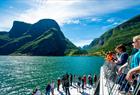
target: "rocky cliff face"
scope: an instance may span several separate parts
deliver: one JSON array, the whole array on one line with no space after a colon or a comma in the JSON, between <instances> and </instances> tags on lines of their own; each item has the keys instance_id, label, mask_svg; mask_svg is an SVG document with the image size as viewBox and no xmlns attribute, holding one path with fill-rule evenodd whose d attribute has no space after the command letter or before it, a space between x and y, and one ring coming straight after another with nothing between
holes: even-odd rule
<instances>
[{"instance_id":1,"label":"rocky cliff face","mask_svg":"<svg viewBox=\"0 0 140 95\"><path fill-rule=\"evenodd\" d=\"M20 55L24 54L25 55L33 55L54 56L61 56L65 55L65 52L69 51L69 52L74 49L79 49L65 37L60 29L60 28L56 21L55 21L51 19L43 19L34 24L28 24L23 22L15 21L13 24L13 26L9 32L7 36L8 40L9 38L10 40L4 44L4 42L0 48L0 55L8 55L10 54L17 55L21 54ZM0 35L1 38L4 36Z\"/></svg>"},{"instance_id":2,"label":"rocky cliff face","mask_svg":"<svg viewBox=\"0 0 140 95\"><path fill-rule=\"evenodd\" d=\"M17 38L21 36L23 36L23 34L27 32L31 26L32 25L24 22L16 21L15 21L14 20L13 25L10 31L9 32L9 37L12 38Z\"/></svg>"}]
</instances>

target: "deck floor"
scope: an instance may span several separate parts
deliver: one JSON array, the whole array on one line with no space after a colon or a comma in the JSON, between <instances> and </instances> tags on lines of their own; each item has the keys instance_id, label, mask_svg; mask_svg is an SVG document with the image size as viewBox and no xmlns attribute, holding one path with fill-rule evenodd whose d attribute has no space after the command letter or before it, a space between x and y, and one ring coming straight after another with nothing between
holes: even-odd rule
<instances>
[{"instance_id":1,"label":"deck floor","mask_svg":"<svg viewBox=\"0 0 140 95\"><path fill-rule=\"evenodd\" d=\"M71 85L69 89L70 90L70 94L73 95L93 95L95 88L93 86L91 87L87 85L84 90L84 92L81 87L80 91L81 90L80 92L77 91L77 87L74 83L72 87ZM54 89L54 95L66 95L65 91L62 89L62 85L60 85L60 91L57 91L57 88ZM51 95L51 94L50 93L50 95Z\"/></svg>"}]
</instances>

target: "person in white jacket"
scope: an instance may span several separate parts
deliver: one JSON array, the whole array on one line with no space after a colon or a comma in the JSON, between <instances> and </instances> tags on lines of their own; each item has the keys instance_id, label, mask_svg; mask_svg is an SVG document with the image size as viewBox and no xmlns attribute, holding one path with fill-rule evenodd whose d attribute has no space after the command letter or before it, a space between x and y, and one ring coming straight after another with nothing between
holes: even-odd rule
<instances>
[{"instance_id":1,"label":"person in white jacket","mask_svg":"<svg viewBox=\"0 0 140 95\"><path fill-rule=\"evenodd\" d=\"M52 95L54 95L54 88L55 84L54 81L52 81L51 86L51 91Z\"/></svg>"}]
</instances>

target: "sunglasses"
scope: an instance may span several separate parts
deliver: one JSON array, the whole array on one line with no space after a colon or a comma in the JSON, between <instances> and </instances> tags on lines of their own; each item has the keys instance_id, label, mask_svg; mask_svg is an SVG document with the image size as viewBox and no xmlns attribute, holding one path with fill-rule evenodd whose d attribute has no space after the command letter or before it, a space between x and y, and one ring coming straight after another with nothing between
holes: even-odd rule
<instances>
[{"instance_id":1,"label":"sunglasses","mask_svg":"<svg viewBox=\"0 0 140 95\"><path fill-rule=\"evenodd\" d=\"M138 41L133 41L132 44L137 42Z\"/></svg>"}]
</instances>

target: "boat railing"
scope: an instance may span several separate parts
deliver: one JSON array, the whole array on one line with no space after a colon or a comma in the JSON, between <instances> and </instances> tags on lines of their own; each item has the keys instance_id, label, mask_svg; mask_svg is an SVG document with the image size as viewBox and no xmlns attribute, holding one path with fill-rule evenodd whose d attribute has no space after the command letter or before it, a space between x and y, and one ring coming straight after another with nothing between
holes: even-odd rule
<instances>
[{"instance_id":1,"label":"boat railing","mask_svg":"<svg viewBox=\"0 0 140 95\"><path fill-rule=\"evenodd\" d=\"M94 95L99 95L99 91L100 83L100 77L97 82L97 86L96 84Z\"/></svg>"},{"instance_id":2,"label":"boat railing","mask_svg":"<svg viewBox=\"0 0 140 95\"><path fill-rule=\"evenodd\" d=\"M118 73L114 71L114 68L112 68L112 65L106 62L105 62L103 66L104 77L106 81L105 86L107 87L108 95L117 95L122 94L129 95L127 94L132 95L138 95L140 87L140 73L139 75L135 75L134 77L134 81L135 80L137 81L128 82L130 81L124 82L126 81L125 76L125 74L120 76L121 75L117 74ZM130 86L127 92L124 91L126 90L120 91L119 87L120 89L120 85L122 85L125 87L122 89L126 89L128 87L128 83ZM129 68L125 68L124 71L128 69Z\"/></svg>"}]
</instances>

